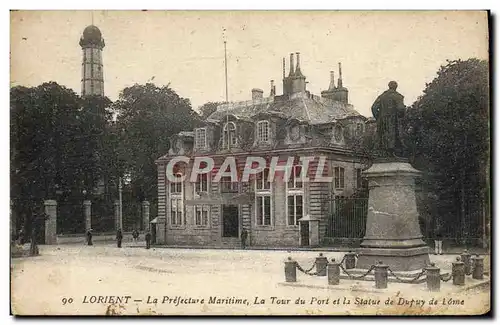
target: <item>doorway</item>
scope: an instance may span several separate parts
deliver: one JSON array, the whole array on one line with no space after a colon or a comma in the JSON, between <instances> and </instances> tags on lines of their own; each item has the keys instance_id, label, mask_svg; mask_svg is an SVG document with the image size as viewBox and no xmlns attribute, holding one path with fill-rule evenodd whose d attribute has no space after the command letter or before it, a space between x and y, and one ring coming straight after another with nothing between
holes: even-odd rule
<instances>
[{"instance_id":1,"label":"doorway","mask_svg":"<svg viewBox=\"0 0 500 325\"><path fill-rule=\"evenodd\" d=\"M239 238L239 210L237 205L223 205L222 212L222 223L223 227L222 230L222 237L234 237Z\"/></svg>"},{"instance_id":2,"label":"doorway","mask_svg":"<svg viewBox=\"0 0 500 325\"><path fill-rule=\"evenodd\" d=\"M309 246L309 222L301 222L300 226L301 246Z\"/></svg>"}]
</instances>

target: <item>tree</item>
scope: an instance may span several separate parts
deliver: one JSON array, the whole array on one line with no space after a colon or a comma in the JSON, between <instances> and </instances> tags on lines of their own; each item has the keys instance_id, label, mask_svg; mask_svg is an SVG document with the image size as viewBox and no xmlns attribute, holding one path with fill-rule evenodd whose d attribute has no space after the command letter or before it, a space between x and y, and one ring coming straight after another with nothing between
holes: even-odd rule
<instances>
[{"instance_id":1,"label":"tree","mask_svg":"<svg viewBox=\"0 0 500 325\"><path fill-rule=\"evenodd\" d=\"M199 116L191 107L189 100L179 97L177 93L168 86L159 87L151 83L144 85L135 85L124 89L120 94L119 99L113 104L113 110L117 113L116 130L119 141L118 155L123 162L122 176L126 174L130 181L128 185L133 197L139 201L146 199L155 202L157 198L157 169L154 161L169 151L169 138L182 130L192 130L195 122L199 120Z\"/></svg>"},{"instance_id":2,"label":"tree","mask_svg":"<svg viewBox=\"0 0 500 325\"><path fill-rule=\"evenodd\" d=\"M221 102L208 102L199 107L199 110L201 118L204 119L208 118L212 113L216 111L217 107L222 104L224 104Z\"/></svg>"},{"instance_id":3,"label":"tree","mask_svg":"<svg viewBox=\"0 0 500 325\"><path fill-rule=\"evenodd\" d=\"M408 111L407 122L411 131L408 136L415 152L414 163L417 168L427 171L428 176L426 183L432 193L431 197L435 197L433 214L441 218L440 222L450 225L457 224L462 227L454 232L463 235L466 231L480 228L481 221L473 211L481 210L481 206L487 204L489 189L488 181L489 159L489 101L488 62L476 59L449 61L439 69L437 76L431 83L427 84L423 94ZM469 237L479 233L469 233Z\"/></svg>"},{"instance_id":4,"label":"tree","mask_svg":"<svg viewBox=\"0 0 500 325\"><path fill-rule=\"evenodd\" d=\"M71 198L78 201L77 215L81 215L82 190L92 190L103 174L102 145L104 141L102 131L106 124L106 118L100 117L93 110L110 105L109 98L87 98L82 100L76 93L54 82L49 82L33 88L15 87L10 90L11 168L11 197L16 211L28 227L34 207L40 208L44 199L54 199ZM58 225L67 228L81 230L79 224L84 218L75 218L75 213L58 217Z\"/></svg>"}]
</instances>

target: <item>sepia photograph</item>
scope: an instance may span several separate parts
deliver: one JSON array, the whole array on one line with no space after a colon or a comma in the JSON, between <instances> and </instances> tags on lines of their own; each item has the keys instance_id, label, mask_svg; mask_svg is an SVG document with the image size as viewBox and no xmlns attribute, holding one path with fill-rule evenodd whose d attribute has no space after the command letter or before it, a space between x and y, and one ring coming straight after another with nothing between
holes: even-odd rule
<instances>
[{"instance_id":1,"label":"sepia photograph","mask_svg":"<svg viewBox=\"0 0 500 325\"><path fill-rule=\"evenodd\" d=\"M10 126L10 316L396 316L491 316L491 239L492 223L490 30L493 18L488 10L356 11L332 10L10 10Z\"/></svg>"}]
</instances>

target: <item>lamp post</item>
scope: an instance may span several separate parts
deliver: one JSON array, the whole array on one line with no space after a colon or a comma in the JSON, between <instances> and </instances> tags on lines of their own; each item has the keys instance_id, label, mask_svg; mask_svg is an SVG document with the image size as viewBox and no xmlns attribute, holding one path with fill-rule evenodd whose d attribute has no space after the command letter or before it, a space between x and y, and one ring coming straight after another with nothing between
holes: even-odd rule
<instances>
[{"instance_id":1,"label":"lamp post","mask_svg":"<svg viewBox=\"0 0 500 325\"><path fill-rule=\"evenodd\" d=\"M122 205L122 179L120 176L119 181L119 187L118 185L119 193L119 221L118 225L121 230L123 231L122 226L122 212L123 214Z\"/></svg>"}]
</instances>

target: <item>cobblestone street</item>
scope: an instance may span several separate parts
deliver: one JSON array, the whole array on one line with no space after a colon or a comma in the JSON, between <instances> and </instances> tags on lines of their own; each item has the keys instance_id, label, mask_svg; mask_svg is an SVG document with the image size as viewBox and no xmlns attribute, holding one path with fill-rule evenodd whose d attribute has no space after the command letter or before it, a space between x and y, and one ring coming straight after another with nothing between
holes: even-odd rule
<instances>
[{"instance_id":1,"label":"cobblestone street","mask_svg":"<svg viewBox=\"0 0 500 325\"><path fill-rule=\"evenodd\" d=\"M283 261L291 254L302 266L309 268L319 252L303 251L283 251L188 249L157 248L148 250L137 247L127 247L128 243L121 250L110 244L91 246L62 245L58 246L40 246L41 256L33 258L12 259L12 305L14 314L78 314L101 315L113 313L128 314L324 314L369 313L372 308L390 308L389 312L418 314L429 308L447 308L451 306L408 306L384 306L384 300L390 297L427 300L440 294L431 295L424 291L416 292L409 286L407 292L391 290L391 283L386 294L280 286L284 279ZM489 300L487 291L476 291L463 296L464 305L452 306L454 314L473 309L480 311ZM443 266L455 256L431 256L431 260ZM324 254L329 258L342 258L343 252L329 252ZM308 276L298 273L298 281L308 281ZM295 304L298 299L305 303ZM453 299L459 299L458 295L454 295ZM344 299L351 301L346 305Z\"/></svg>"}]
</instances>

